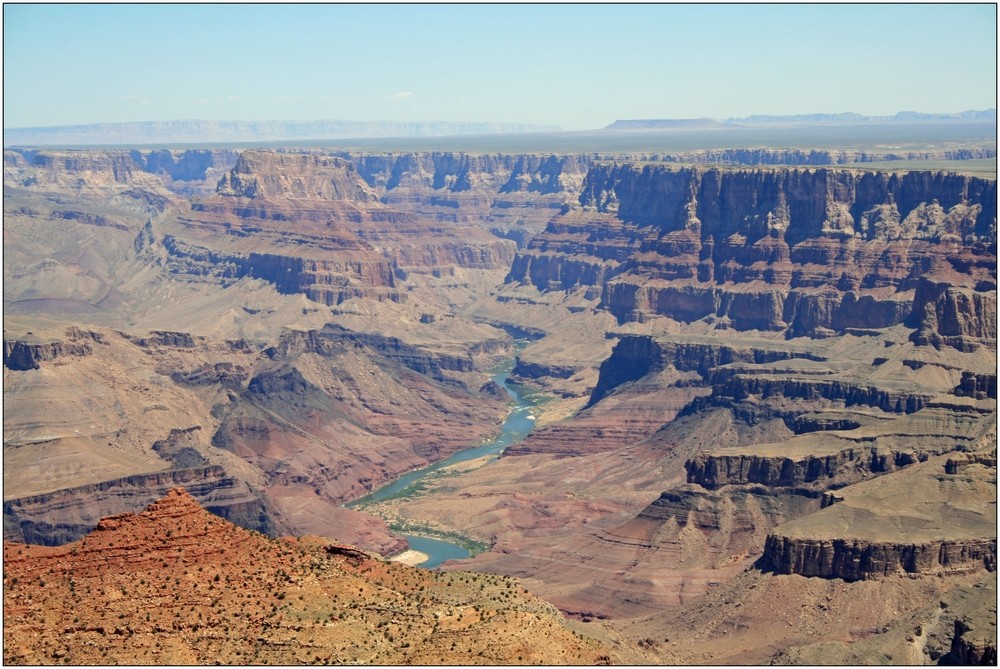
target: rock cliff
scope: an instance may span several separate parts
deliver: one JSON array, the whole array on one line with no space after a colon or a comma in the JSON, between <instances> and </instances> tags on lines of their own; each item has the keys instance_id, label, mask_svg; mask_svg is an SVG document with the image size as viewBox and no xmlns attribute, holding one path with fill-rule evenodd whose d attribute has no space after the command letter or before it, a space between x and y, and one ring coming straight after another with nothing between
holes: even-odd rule
<instances>
[{"instance_id":1,"label":"rock cliff","mask_svg":"<svg viewBox=\"0 0 1000 669\"><path fill-rule=\"evenodd\" d=\"M46 188L63 188L74 191L112 188L124 185L143 187L155 191L164 189L162 181L157 177L144 171L126 151L17 151L4 150L4 182L19 187Z\"/></svg>"},{"instance_id":2,"label":"rock cliff","mask_svg":"<svg viewBox=\"0 0 1000 669\"><path fill-rule=\"evenodd\" d=\"M219 194L241 198L258 199L302 199L314 201L342 201L364 203L374 202L377 198L374 192L366 187L355 171L353 164L337 158L313 154L288 154L277 152L249 150L241 153L234 167L222 177L216 189Z\"/></svg>"},{"instance_id":3,"label":"rock cliff","mask_svg":"<svg viewBox=\"0 0 1000 669\"><path fill-rule=\"evenodd\" d=\"M682 168L601 163L590 168L577 205L554 219L514 260L507 281L533 284L542 291L595 285L601 292L601 305L623 322L661 315L682 323L705 321L721 328L786 332L787 336L827 336L856 329L890 327L912 316L920 320L929 297L925 281L941 282L970 294L940 307L944 332L956 331L955 337L989 337L995 292L996 181L952 174L919 172L897 173L833 170Z\"/></svg>"},{"instance_id":4,"label":"rock cliff","mask_svg":"<svg viewBox=\"0 0 1000 669\"><path fill-rule=\"evenodd\" d=\"M190 210L158 226L171 270L179 275L208 276L225 284L246 277L261 278L274 284L282 294L301 293L322 304L336 305L355 297L400 301L406 297L396 284L410 273L441 274L455 269L496 270L507 267L517 245L465 222L442 221L415 210L384 203L350 160L324 154L247 151L242 153L233 168L220 179L214 195L195 201Z\"/></svg>"},{"instance_id":5,"label":"rock cliff","mask_svg":"<svg viewBox=\"0 0 1000 669\"><path fill-rule=\"evenodd\" d=\"M216 149L156 150L130 150L129 155L135 164L145 172L156 175L170 191L186 197L206 195L214 191L219 181L235 164L239 156L239 151L233 149L215 148Z\"/></svg>"},{"instance_id":6,"label":"rock cliff","mask_svg":"<svg viewBox=\"0 0 1000 669\"><path fill-rule=\"evenodd\" d=\"M843 579L848 581L877 578L901 572L917 574L996 570L995 464L972 464L958 471L947 467L943 455L893 475L865 482L844 490L837 501L818 512L777 526L768 537L759 566L777 573Z\"/></svg>"},{"instance_id":7,"label":"rock cliff","mask_svg":"<svg viewBox=\"0 0 1000 669\"><path fill-rule=\"evenodd\" d=\"M226 474L221 466L214 466L177 469L148 474L140 474L40 495L4 500L4 539L44 545L60 545L78 540L93 530L102 516L142 509L177 486L184 486L195 499L210 512L248 529L272 535L288 529L276 525L265 501L249 489L246 483Z\"/></svg>"},{"instance_id":8,"label":"rock cliff","mask_svg":"<svg viewBox=\"0 0 1000 669\"><path fill-rule=\"evenodd\" d=\"M852 541L848 539L820 540L792 540L782 537L770 536L765 544L762 566L778 573L843 579L849 581L886 576L900 572L913 573L928 573L941 570L996 569L996 540L983 538L964 541L936 541L924 544Z\"/></svg>"},{"instance_id":9,"label":"rock cliff","mask_svg":"<svg viewBox=\"0 0 1000 669\"><path fill-rule=\"evenodd\" d=\"M356 165L359 173L388 206L414 212L440 222L476 226L500 237L515 240L519 248L544 228L547 222L577 196L593 157L576 155L435 153L338 154Z\"/></svg>"},{"instance_id":10,"label":"rock cliff","mask_svg":"<svg viewBox=\"0 0 1000 669\"><path fill-rule=\"evenodd\" d=\"M51 361L64 356L83 356L90 355L92 351L90 345L85 342L78 343L70 341L66 342L59 340L46 342L42 341L32 341L22 338L11 341L5 339L3 364L7 368L14 371L24 371L32 369L39 369L41 363Z\"/></svg>"}]
</instances>

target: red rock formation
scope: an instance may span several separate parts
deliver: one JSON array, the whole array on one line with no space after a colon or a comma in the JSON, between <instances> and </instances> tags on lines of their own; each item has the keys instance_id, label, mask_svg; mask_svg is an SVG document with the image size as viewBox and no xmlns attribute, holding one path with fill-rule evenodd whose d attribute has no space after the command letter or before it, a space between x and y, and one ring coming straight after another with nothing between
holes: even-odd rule
<instances>
[{"instance_id":1,"label":"red rock formation","mask_svg":"<svg viewBox=\"0 0 1000 669\"><path fill-rule=\"evenodd\" d=\"M507 280L533 284L542 290L569 289L579 285L601 287L601 305L626 322L656 313L684 323L703 319L740 330L787 330L789 336L821 336L854 328L884 328L900 322L925 304L911 295L925 277L995 295L996 181L936 173L861 173L833 170L732 170L601 164L590 169L577 207L557 218L515 258ZM944 316L947 330L960 330L959 336L995 338L995 297L984 295L956 303Z\"/></svg>"},{"instance_id":2,"label":"red rock formation","mask_svg":"<svg viewBox=\"0 0 1000 669\"><path fill-rule=\"evenodd\" d=\"M277 534L288 530L277 524L264 499L252 492L245 483L229 475L218 464L202 467L183 468L148 474L140 474L40 495L4 500L4 531L7 539L47 545L60 545L80 538L92 530L101 517L110 513L142 508L175 487L183 486L211 512L243 527L270 534Z\"/></svg>"},{"instance_id":3,"label":"red rock formation","mask_svg":"<svg viewBox=\"0 0 1000 669\"><path fill-rule=\"evenodd\" d=\"M571 633L553 606L529 594L510 579L486 575L440 574L379 560L362 551L317 537L275 540L239 528L207 513L182 489L174 489L139 513L107 516L83 539L65 547L51 548L4 542L4 663L129 664L279 664L323 663L460 664L474 657L491 664L528 662L593 664L607 648Z\"/></svg>"},{"instance_id":4,"label":"red rock formation","mask_svg":"<svg viewBox=\"0 0 1000 669\"><path fill-rule=\"evenodd\" d=\"M375 190L362 179L351 161L321 154L244 151L231 171L221 179L214 196L193 203L191 211L164 225L164 244L170 255L169 263L174 273L211 276L226 283L246 276L271 281L283 294L303 293L312 300L333 306L353 297L370 297L381 300L402 301L406 296L397 286L397 277L412 272L441 272L443 268L495 269L508 266L516 245L469 224L441 223L418 212L403 210L380 202Z\"/></svg>"}]
</instances>

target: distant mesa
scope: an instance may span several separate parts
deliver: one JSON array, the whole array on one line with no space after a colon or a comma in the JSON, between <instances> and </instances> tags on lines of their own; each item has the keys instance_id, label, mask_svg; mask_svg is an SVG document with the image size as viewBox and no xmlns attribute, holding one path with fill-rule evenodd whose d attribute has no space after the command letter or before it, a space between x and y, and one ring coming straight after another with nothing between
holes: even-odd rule
<instances>
[{"instance_id":1,"label":"distant mesa","mask_svg":"<svg viewBox=\"0 0 1000 669\"><path fill-rule=\"evenodd\" d=\"M685 119L652 119L618 120L602 129L612 131L719 128L735 126L778 124L836 124L887 123L916 122L920 123L955 122L996 122L996 108L978 111L972 110L955 113L925 113L910 111L903 111L891 116L868 116L852 112L785 115L753 115L741 118L728 118L724 120L718 120L707 118Z\"/></svg>"},{"instance_id":2,"label":"distant mesa","mask_svg":"<svg viewBox=\"0 0 1000 669\"><path fill-rule=\"evenodd\" d=\"M440 137L447 136L508 134L560 131L559 126L515 123L481 122L423 121L410 122L330 120L304 121L274 120L247 121L177 120L36 127L4 128L4 146L81 145L138 145L179 143L260 142L390 137Z\"/></svg>"},{"instance_id":3,"label":"distant mesa","mask_svg":"<svg viewBox=\"0 0 1000 669\"><path fill-rule=\"evenodd\" d=\"M697 118L693 119L651 119L617 120L603 130L647 130L670 129L696 129L724 127L725 123L707 118Z\"/></svg>"}]
</instances>

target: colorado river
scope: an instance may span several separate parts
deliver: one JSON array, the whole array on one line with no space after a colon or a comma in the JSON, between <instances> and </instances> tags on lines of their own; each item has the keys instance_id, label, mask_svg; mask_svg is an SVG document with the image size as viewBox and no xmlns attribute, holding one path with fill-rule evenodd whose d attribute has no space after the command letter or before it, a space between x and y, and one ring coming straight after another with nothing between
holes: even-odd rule
<instances>
[{"instance_id":1,"label":"colorado river","mask_svg":"<svg viewBox=\"0 0 1000 669\"><path fill-rule=\"evenodd\" d=\"M445 459L425 468L412 471L371 493L348 504L353 509L391 498L408 496L418 491L421 485L427 478L444 469L457 463L488 457L487 462L494 460L509 446L524 439L534 426L535 418L532 412L538 402L537 398L527 396L525 390L509 384L509 375L515 363L513 358L490 371L492 380L502 387L515 403L502 425L501 433L493 440L469 449L458 452ZM445 560L469 557L469 551L456 544L439 539L404 534L412 549L428 554L430 559L418 566L432 569ZM523 347L523 343L518 341L518 351Z\"/></svg>"}]
</instances>

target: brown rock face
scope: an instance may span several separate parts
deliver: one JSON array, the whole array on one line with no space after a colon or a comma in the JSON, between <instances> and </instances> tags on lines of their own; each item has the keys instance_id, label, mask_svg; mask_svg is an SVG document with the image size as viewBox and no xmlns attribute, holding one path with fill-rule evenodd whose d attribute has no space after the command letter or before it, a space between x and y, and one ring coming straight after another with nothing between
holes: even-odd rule
<instances>
[{"instance_id":1,"label":"brown rock face","mask_svg":"<svg viewBox=\"0 0 1000 669\"><path fill-rule=\"evenodd\" d=\"M456 153L427 153L353 154L338 154L354 162L365 181L378 192L386 205L414 212L440 221L486 227L499 236L514 240L521 247L544 227L548 220L569 201L576 198L592 160L586 156L476 154Z\"/></svg>"},{"instance_id":2,"label":"brown rock face","mask_svg":"<svg viewBox=\"0 0 1000 669\"><path fill-rule=\"evenodd\" d=\"M850 581L883 577L900 572L915 574L946 573L996 569L996 532L989 520L995 517L995 465L989 457L985 464L968 464L960 468L940 457L908 468L894 477L875 479L846 489L829 505L817 513L779 525L768 538L758 566L777 573L842 579Z\"/></svg>"},{"instance_id":3,"label":"brown rock face","mask_svg":"<svg viewBox=\"0 0 1000 669\"><path fill-rule=\"evenodd\" d=\"M995 346L997 322L996 290L992 283L988 291L952 286L946 283L935 283L928 280L922 280L915 291L913 315L919 325L914 337L916 342L937 347L944 345L966 350L974 350L982 345Z\"/></svg>"},{"instance_id":4,"label":"brown rock face","mask_svg":"<svg viewBox=\"0 0 1000 669\"><path fill-rule=\"evenodd\" d=\"M983 539L964 542L943 541L917 545L911 544L870 543L845 540L822 541L794 540L771 536L765 545L762 565L778 573L835 578L851 581L890 575L902 571L909 573L926 573L938 570L958 570L983 568L996 570L996 540Z\"/></svg>"},{"instance_id":5,"label":"brown rock face","mask_svg":"<svg viewBox=\"0 0 1000 669\"><path fill-rule=\"evenodd\" d=\"M5 151L4 173L5 180L21 186L40 188L66 188L76 190L116 188L125 185L146 187L152 190L163 190L162 182L155 176L144 172L125 151L42 151L34 152L29 159L12 151Z\"/></svg>"},{"instance_id":6,"label":"brown rock face","mask_svg":"<svg viewBox=\"0 0 1000 669\"><path fill-rule=\"evenodd\" d=\"M333 306L357 297L400 302L407 297L397 284L410 273L440 274L458 268L493 270L508 267L516 245L468 223L439 222L434 215L380 201L376 191L363 179L352 161L328 155L246 151L219 182L215 195L193 203L190 211L163 224L163 240L171 270L178 275L209 276L225 285L246 276L270 281L283 294L303 293L311 300Z\"/></svg>"},{"instance_id":7,"label":"brown rock face","mask_svg":"<svg viewBox=\"0 0 1000 669\"><path fill-rule=\"evenodd\" d=\"M302 199L316 201L340 201L366 203L375 202L377 197L358 175L352 163L334 157L318 155L288 154L254 150L243 152L232 169L218 183L217 192L222 195L253 199Z\"/></svg>"},{"instance_id":8,"label":"brown rock face","mask_svg":"<svg viewBox=\"0 0 1000 669\"><path fill-rule=\"evenodd\" d=\"M8 341L4 340L4 366L11 370L20 371L39 368L41 363L65 356L87 356L93 351L88 344L57 341L49 342L31 342L22 340Z\"/></svg>"},{"instance_id":9,"label":"brown rock face","mask_svg":"<svg viewBox=\"0 0 1000 669\"><path fill-rule=\"evenodd\" d=\"M506 280L533 284L541 290L565 290L578 286L601 287L601 305L624 323L658 314L683 323L703 320L739 330L786 331L788 336L824 336L857 328L885 328L900 322L913 313L919 320L925 303L938 297L913 297L926 277L973 293L962 299L952 298L936 309L944 323L941 337L995 338L995 277L996 182L937 173L861 173L833 170L731 170L623 165L596 165L589 171L577 207L557 218L516 257Z\"/></svg>"},{"instance_id":10,"label":"brown rock face","mask_svg":"<svg viewBox=\"0 0 1000 669\"><path fill-rule=\"evenodd\" d=\"M953 640L951 650L947 658L949 662L959 665L980 665L985 666L996 665L997 661L996 626L994 621L992 628L981 620L973 622L967 618L955 619Z\"/></svg>"}]
</instances>

